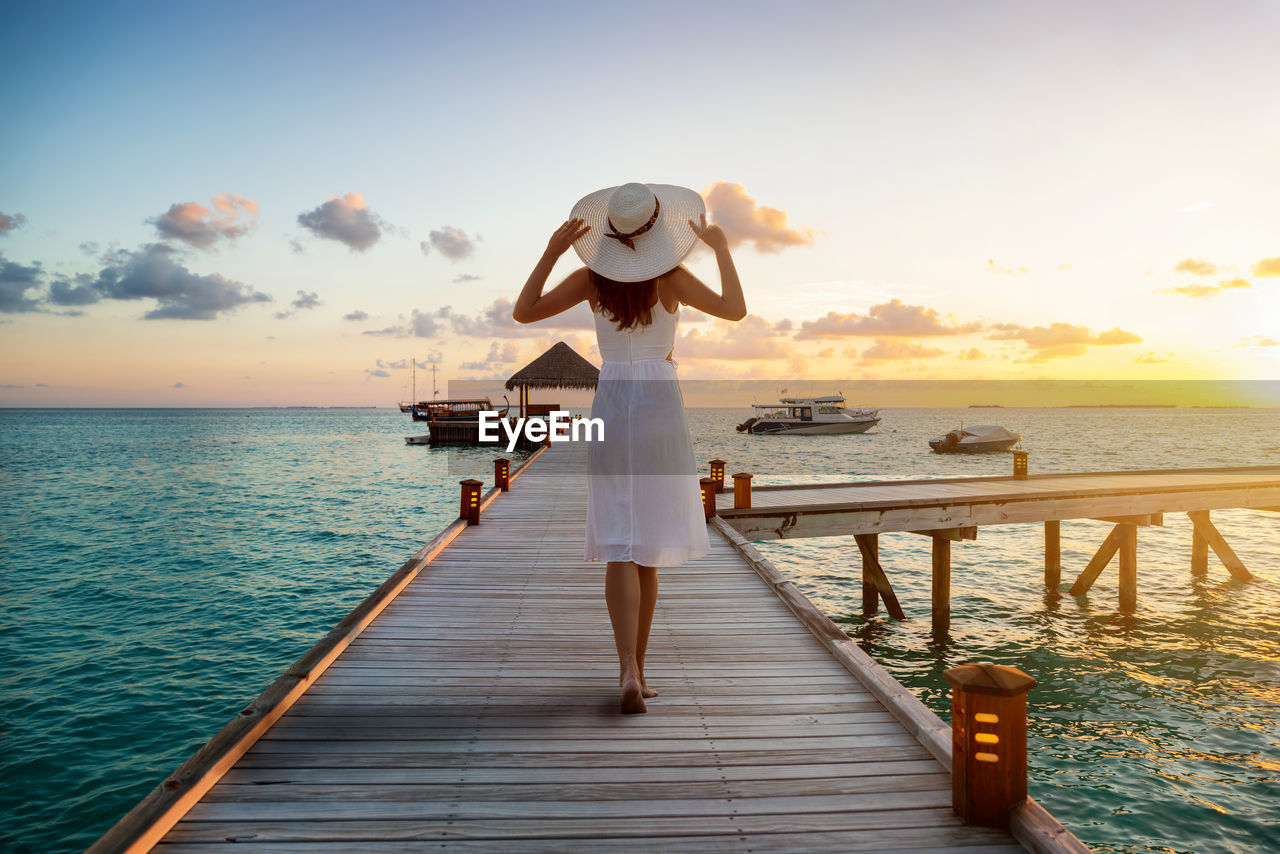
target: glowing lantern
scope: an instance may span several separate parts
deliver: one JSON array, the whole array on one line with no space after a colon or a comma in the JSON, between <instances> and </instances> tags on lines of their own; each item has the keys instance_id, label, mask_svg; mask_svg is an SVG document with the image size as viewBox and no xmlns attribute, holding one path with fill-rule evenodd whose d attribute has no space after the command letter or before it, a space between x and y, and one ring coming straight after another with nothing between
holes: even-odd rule
<instances>
[{"instance_id":1,"label":"glowing lantern","mask_svg":"<svg viewBox=\"0 0 1280 854\"><path fill-rule=\"evenodd\" d=\"M709 462L710 468L710 477L715 483L715 493L718 495L724 491L725 469L725 460L714 459Z\"/></svg>"},{"instance_id":2,"label":"glowing lantern","mask_svg":"<svg viewBox=\"0 0 1280 854\"><path fill-rule=\"evenodd\" d=\"M478 525L480 518L480 493L483 482L475 479L461 480L461 508L460 517L466 519L468 525Z\"/></svg>"},{"instance_id":3,"label":"glowing lantern","mask_svg":"<svg viewBox=\"0 0 1280 854\"><path fill-rule=\"evenodd\" d=\"M716 493L714 481L710 478L700 478L700 485L701 496L704 510L704 518L709 519L716 515L715 495Z\"/></svg>"},{"instance_id":4,"label":"glowing lantern","mask_svg":"<svg viewBox=\"0 0 1280 854\"><path fill-rule=\"evenodd\" d=\"M510 487L509 466L510 464L508 459L500 458L494 460L495 478L495 484L504 492L509 491Z\"/></svg>"},{"instance_id":5,"label":"glowing lantern","mask_svg":"<svg viewBox=\"0 0 1280 854\"><path fill-rule=\"evenodd\" d=\"M952 686L953 809L965 823L996 827L1008 827L1008 810L1027 799L1026 717L1026 692L1037 684L1035 679L1018 668L971 662L946 670L942 674Z\"/></svg>"},{"instance_id":6,"label":"glowing lantern","mask_svg":"<svg viewBox=\"0 0 1280 854\"><path fill-rule=\"evenodd\" d=\"M1028 452L1015 450L1013 453L1013 475L1015 479L1027 479L1028 475Z\"/></svg>"}]
</instances>

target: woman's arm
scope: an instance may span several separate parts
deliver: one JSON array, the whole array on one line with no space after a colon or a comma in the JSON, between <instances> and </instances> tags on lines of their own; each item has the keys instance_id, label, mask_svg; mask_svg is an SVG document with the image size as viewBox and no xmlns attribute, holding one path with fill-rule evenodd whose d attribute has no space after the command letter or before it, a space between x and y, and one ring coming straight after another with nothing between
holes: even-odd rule
<instances>
[{"instance_id":1,"label":"woman's arm","mask_svg":"<svg viewBox=\"0 0 1280 854\"><path fill-rule=\"evenodd\" d=\"M726 238L720 226L706 224L706 217L703 213L700 225L689 220L690 226L702 241L715 250L722 286L720 295L715 293L690 272L681 267L676 270L670 281L673 291L679 300L695 308L717 317L733 321L741 320L747 313L744 296L738 274L730 254Z\"/></svg>"},{"instance_id":2,"label":"woman's arm","mask_svg":"<svg viewBox=\"0 0 1280 854\"><path fill-rule=\"evenodd\" d=\"M572 273L561 283L544 296L542 290L551 271L562 254L570 248L574 242L590 230L581 219L572 219L564 223L552 236L545 251L527 280L513 308L513 319L520 323L531 323L554 316L588 298L590 293L590 280L585 267Z\"/></svg>"}]
</instances>

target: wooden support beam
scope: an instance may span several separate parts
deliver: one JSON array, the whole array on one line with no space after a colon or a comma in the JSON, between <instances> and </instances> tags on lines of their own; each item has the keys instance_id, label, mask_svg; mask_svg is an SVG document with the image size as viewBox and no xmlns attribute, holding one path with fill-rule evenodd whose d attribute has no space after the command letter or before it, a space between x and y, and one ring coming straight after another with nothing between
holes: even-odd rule
<instances>
[{"instance_id":1,"label":"wooden support beam","mask_svg":"<svg viewBox=\"0 0 1280 854\"><path fill-rule=\"evenodd\" d=\"M862 571L861 588L863 612L864 616L870 616L878 611L879 597L866 556L866 548L878 559L878 534L865 535L867 545L864 549L864 543L861 537L857 540L862 558Z\"/></svg>"},{"instance_id":2,"label":"wooden support beam","mask_svg":"<svg viewBox=\"0 0 1280 854\"><path fill-rule=\"evenodd\" d=\"M1193 525L1191 562L1191 571L1193 576L1201 577L1208 576L1208 542L1197 528Z\"/></svg>"},{"instance_id":3,"label":"wooden support beam","mask_svg":"<svg viewBox=\"0 0 1280 854\"><path fill-rule=\"evenodd\" d=\"M1120 533L1119 554L1119 609L1124 612L1130 612L1136 609L1137 587L1136 550L1137 538L1137 525L1127 523L1118 525L1116 529Z\"/></svg>"},{"instance_id":4,"label":"wooden support beam","mask_svg":"<svg viewBox=\"0 0 1280 854\"><path fill-rule=\"evenodd\" d=\"M1053 590L1057 590L1061 580L1060 522L1056 520L1044 522L1045 551L1044 582L1046 587Z\"/></svg>"},{"instance_id":5,"label":"wooden support beam","mask_svg":"<svg viewBox=\"0 0 1280 854\"><path fill-rule=\"evenodd\" d=\"M855 535L863 559L864 580L865 585L866 574L870 573L872 585L884 603L891 617L898 620L906 620L906 616L878 559L878 546L873 535ZM866 599L864 585L864 605Z\"/></svg>"},{"instance_id":6,"label":"wooden support beam","mask_svg":"<svg viewBox=\"0 0 1280 854\"><path fill-rule=\"evenodd\" d=\"M963 527L910 531L909 533L933 537L933 538L942 537L952 541L972 540L976 540L978 530L977 526L965 526Z\"/></svg>"},{"instance_id":7,"label":"wooden support beam","mask_svg":"<svg viewBox=\"0 0 1280 854\"><path fill-rule=\"evenodd\" d=\"M1143 514L1123 516L1113 516L1089 517L1097 521L1109 522L1115 524L1130 524L1140 526L1163 526L1163 513L1153 513L1149 514Z\"/></svg>"},{"instance_id":8,"label":"wooden support beam","mask_svg":"<svg viewBox=\"0 0 1280 854\"><path fill-rule=\"evenodd\" d=\"M1209 511L1192 511L1187 514L1192 521L1195 531L1205 540L1234 578L1244 581L1251 580L1253 577L1216 528L1211 521Z\"/></svg>"},{"instance_id":9,"label":"wooden support beam","mask_svg":"<svg viewBox=\"0 0 1280 854\"><path fill-rule=\"evenodd\" d=\"M935 634L944 634L949 630L950 619L951 538L944 535L939 535L932 538L932 580L931 584L932 606L932 629Z\"/></svg>"},{"instance_id":10,"label":"wooden support beam","mask_svg":"<svg viewBox=\"0 0 1280 854\"><path fill-rule=\"evenodd\" d=\"M1075 581L1069 592L1072 595L1082 595L1088 592L1102 571L1112 559L1120 545L1120 525L1116 525L1104 541L1097 552L1089 562L1085 569Z\"/></svg>"}]
</instances>

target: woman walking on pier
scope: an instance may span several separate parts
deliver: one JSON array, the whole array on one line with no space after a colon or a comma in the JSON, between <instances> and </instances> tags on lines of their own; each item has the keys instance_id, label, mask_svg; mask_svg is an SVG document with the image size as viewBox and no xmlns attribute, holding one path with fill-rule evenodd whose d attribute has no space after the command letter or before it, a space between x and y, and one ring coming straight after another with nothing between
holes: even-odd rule
<instances>
[{"instance_id":1,"label":"woman walking on pier","mask_svg":"<svg viewBox=\"0 0 1280 854\"><path fill-rule=\"evenodd\" d=\"M606 562L605 596L620 664L621 711L625 714L645 712L645 699L658 696L644 679L644 660L658 592L657 567L677 565L706 554L709 548L690 436L672 355L680 303L717 317L737 322L747 314L743 294L723 230L707 223L703 198L693 190L669 185L632 183L591 193L575 204L569 220L557 228L514 305L513 318L525 324L552 317L586 300L591 307L603 363L591 415L604 423L604 441L589 443L585 560ZM716 253L722 294L716 294L680 264L700 239ZM542 291L557 260L572 245L585 265L544 295Z\"/></svg>"}]
</instances>

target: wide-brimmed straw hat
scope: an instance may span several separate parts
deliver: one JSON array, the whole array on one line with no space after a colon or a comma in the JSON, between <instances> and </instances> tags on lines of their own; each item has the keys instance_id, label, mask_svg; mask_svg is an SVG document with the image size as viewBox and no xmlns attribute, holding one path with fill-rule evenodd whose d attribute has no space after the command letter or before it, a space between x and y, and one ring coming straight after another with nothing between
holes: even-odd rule
<instances>
[{"instance_id":1,"label":"wide-brimmed straw hat","mask_svg":"<svg viewBox=\"0 0 1280 854\"><path fill-rule=\"evenodd\" d=\"M706 210L704 200L697 191L673 185L629 183L621 186L602 189L586 196L574 205L570 217L582 219L591 229L572 245L584 264L599 275L618 282L638 282L655 278L679 265L697 243L698 237L689 225L689 219L697 223Z\"/></svg>"}]
</instances>

